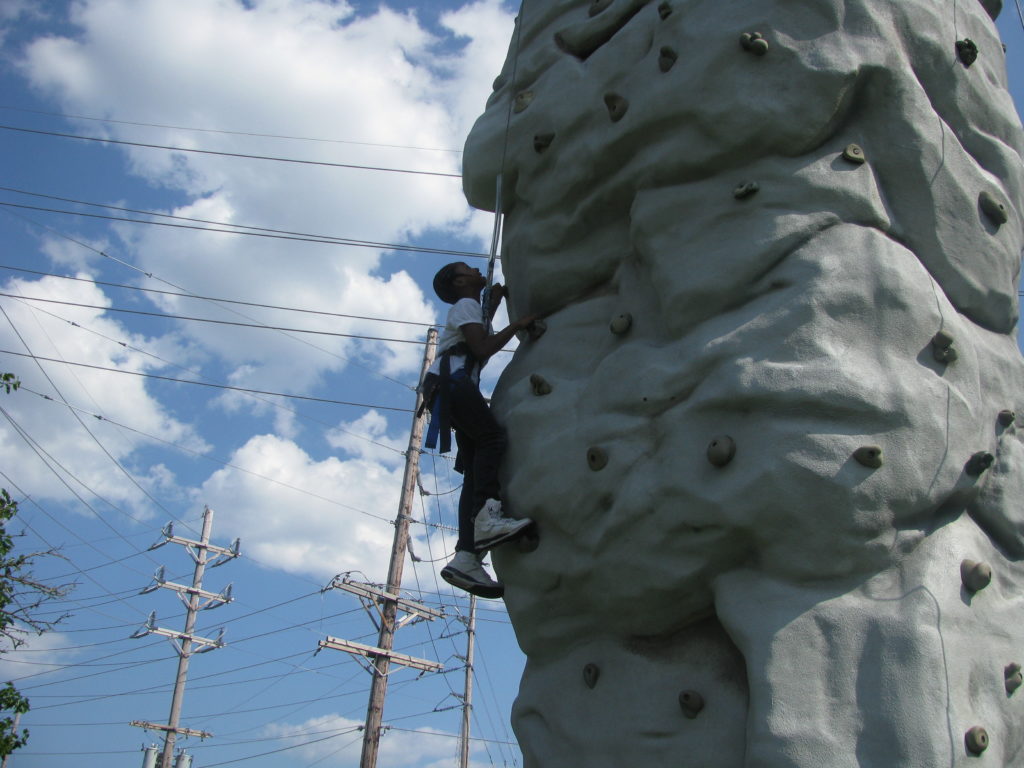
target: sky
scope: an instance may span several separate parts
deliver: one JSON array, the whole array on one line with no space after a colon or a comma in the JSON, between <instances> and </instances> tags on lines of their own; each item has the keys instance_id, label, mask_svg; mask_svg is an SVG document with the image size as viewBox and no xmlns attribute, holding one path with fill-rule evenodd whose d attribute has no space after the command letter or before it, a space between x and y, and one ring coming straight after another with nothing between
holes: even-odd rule
<instances>
[{"instance_id":1,"label":"sky","mask_svg":"<svg viewBox=\"0 0 1024 768\"><path fill-rule=\"evenodd\" d=\"M425 334L445 313L428 286L436 269L454 259L483 267L494 217L468 208L460 189L461 148L504 60L518 3L495 0L394 0L379 3L334 0L0 0L0 371L17 373L24 386L0 399L0 482L19 502L20 552L59 551L38 561L36 575L75 589L41 610L41 618L65 617L55 629L0 657L0 680L12 679L31 702L29 743L9 763L19 767L142 765L141 747L160 740L129 721L166 722L178 656L168 639L153 634L132 638L155 610L157 627L181 630L185 610L168 589L144 592L161 566L170 582L191 583L192 562L181 546L160 543L168 521L175 536L197 539L205 506L214 510L213 541L221 547L241 538L241 556L207 572L203 588L216 593L233 583L233 602L200 614L196 632L212 639L223 626L226 646L192 658L181 723L214 736L180 741L199 768L244 762L252 768L357 766L370 675L346 652L316 649L329 636L375 644L375 626L355 595L327 587L339 573L376 584L385 581ZM441 675L396 670L390 679L379 765L389 768L456 766L468 602L436 575L452 550L459 479L449 457L423 453L419 489L403 591L446 615L400 629L395 648L445 665ZM472 758L474 766L521 764L508 719L524 661L501 601L479 601ZM999 19L1015 101L1024 105L1024 25L1011 1ZM491 388L507 355L489 365L483 387Z\"/></svg>"}]
</instances>

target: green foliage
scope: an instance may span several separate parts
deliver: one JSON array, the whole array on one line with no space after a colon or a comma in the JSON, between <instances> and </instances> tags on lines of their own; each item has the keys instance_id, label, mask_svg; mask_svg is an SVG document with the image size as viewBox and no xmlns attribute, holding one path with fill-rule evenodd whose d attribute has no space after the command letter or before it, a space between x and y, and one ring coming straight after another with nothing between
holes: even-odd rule
<instances>
[{"instance_id":1,"label":"green foliage","mask_svg":"<svg viewBox=\"0 0 1024 768\"><path fill-rule=\"evenodd\" d=\"M32 565L39 556L60 555L52 550L14 554L15 538L8 529L8 525L18 512L18 506L6 489L0 489L0 645L0 654L4 650L22 645L28 633L39 634L50 629L63 618L41 620L35 616L36 609L48 600L65 596L73 585L56 586L38 581L33 577ZM17 716L29 712L29 701L8 681L0 691L0 757L6 757L26 743L29 735L28 729L23 729L19 733L15 725ZM0 377L0 386L9 394L20 387L20 382L14 374L4 372Z\"/></svg>"},{"instance_id":2,"label":"green foliage","mask_svg":"<svg viewBox=\"0 0 1024 768\"><path fill-rule=\"evenodd\" d=\"M29 701L21 694L17 690L9 681L0 691L0 712L10 712L14 715L0 717L0 756L7 756L27 742L29 734L28 729L22 729L20 733L16 730L16 716L29 712Z\"/></svg>"}]
</instances>

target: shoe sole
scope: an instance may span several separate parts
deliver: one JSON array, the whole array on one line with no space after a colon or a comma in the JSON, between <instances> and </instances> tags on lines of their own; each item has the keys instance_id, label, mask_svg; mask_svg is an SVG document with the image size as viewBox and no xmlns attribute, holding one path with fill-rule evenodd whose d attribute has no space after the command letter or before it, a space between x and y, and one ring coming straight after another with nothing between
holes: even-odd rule
<instances>
[{"instance_id":1,"label":"shoe sole","mask_svg":"<svg viewBox=\"0 0 1024 768\"><path fill-rule=\"evenodd\" d=\"M480 541L474 542L474 549L477 554L483 553L496 546L522 538L525 533L533 526L533 522L529 521L524 525L516 530L508 532Z\"/></svg>"},{"instance_id":2,"label":"shoe sole","mask_svg":"<svg viewBox=\"0 0 1024 768\"><path fill-rule=\"evenodd\" d=\"M446 567L441 570L441 576L446 582L475 596L487 599L494 599L501 598L504 593L504 587L500 585L496 586L488 586L473 580L469 576L454 568Z\"/></svg>"}]
</instances>

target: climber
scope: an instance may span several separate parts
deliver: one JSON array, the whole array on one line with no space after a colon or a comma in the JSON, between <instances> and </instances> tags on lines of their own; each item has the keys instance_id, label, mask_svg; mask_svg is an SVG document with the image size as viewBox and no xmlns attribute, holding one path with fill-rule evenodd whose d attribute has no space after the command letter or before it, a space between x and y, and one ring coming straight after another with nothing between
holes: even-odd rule
<instances>
[{"instance_id":1,"label":"climber","mask_svg":"<svg viewBox=\"0 0 1024 768\"><path fill-rule=\"evenodd\" d=\"M517 331L525 330L536 320L535 316L522 317L497 333L488 334L489 323L505 294L504 287L496 283L490 291L486 318L479 298L488 281L479 270L458 261L445 266L434 276L433 287L440 300L452 305L438 343L438 355L424 380L424 405L431 409L432 417L426 441L427 447L434 448L439 435L442 454L450 450L450 430L454 427L458 449L456 469L462 471L464 479L458 507L459 535L452 560L441 571L441 576L449 583L480 597L501 598L505 587L490 576L481 563L482 556L493 546L519 538L532 523L530 519L514 519L502 514L498 473L506 443L505 432L495 419L479 390L480 370L490 357L504 347Z\"/></svg>"}]
</instances>

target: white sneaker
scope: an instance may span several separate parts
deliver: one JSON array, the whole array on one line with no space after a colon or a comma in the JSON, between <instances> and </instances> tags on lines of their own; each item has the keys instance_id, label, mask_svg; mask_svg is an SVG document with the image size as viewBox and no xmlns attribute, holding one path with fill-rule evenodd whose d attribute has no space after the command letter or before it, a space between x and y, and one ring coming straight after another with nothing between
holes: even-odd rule
<instances>
[{"instance_id":1,"label":"white sneaker","mask_svg":"<svg viewBox=\"0 0 1024 768\"><path fill-rule=\"evenodd\" d=\"M477 552L482 553L497 545L520 537L532 523L531 518L515 519L502 515L501 501L494 499L489 499L480 510L475 519L474 526L474 546Z\"/></svg>"},{"instance_id":2,"label":"white sneaker","mask_svg":"<svg viewBox=\"0 0 1024 768\"><path fill-rule=\"evenodd\" d=\"M468 551L457 551L452 559L440 572L442 577L445 581L478 597L494 599L502 597L504 592L504 585L491 577L484 568L478 556Z\"/></svg>"}]
</instances>

